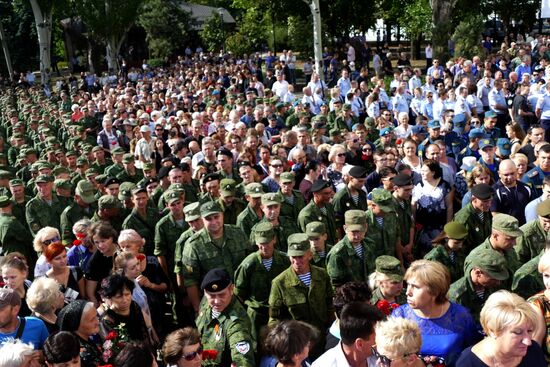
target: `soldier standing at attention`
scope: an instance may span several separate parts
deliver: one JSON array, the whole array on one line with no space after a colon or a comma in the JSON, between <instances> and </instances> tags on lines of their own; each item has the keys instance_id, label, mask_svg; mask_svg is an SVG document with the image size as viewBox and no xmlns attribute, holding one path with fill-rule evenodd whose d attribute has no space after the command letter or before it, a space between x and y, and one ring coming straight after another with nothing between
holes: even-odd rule
<instances>
[{"instance_id":1,"label":"soldier standing at attention","mask_svg":"<svg viewBox=\"0 0 550 367\"><path fill-rule=\"evenodd\" d=\"M191 303L196 313L199 308L200 297L198 286L209 271L215 268L223 267L232 275L238 266L251 251L250 244L243 231L234 225L223 225L223 211L217 202L210 201L200 205L200 212L204 227L188 239L184 246L182 254L182 264L184 283Z\"/></svg>"},{"instance_id":2,"label":"soldier standing at attention","mask_svg":"<svg viewBox=\"0 0 550 367\"><path fill-rule=\"evenodd\" d=\"M295 177L294 173L290 172L282 172L279 179L280 187L279 192L284 199L281 208L281 216L286 217L295 222L297 219L300 212L305 206L305 202L303 196L299 190L294 190L295 182Z\"/></svg>"},{"instance_id":3,"label":"soldier standing at attention","mask_svg":"<svg viewBox=\"0 0 550 367\"><path fill-rule=\"evenodd\" d=\"M367 220L365 212L361 210L348 210L345 214L345 220L344 229L345 235L343 239L333 247L327 257L327 272L331 280L333 287L336 288L350 281L361 282L367 282L369 275L374 269L373 267L375 259L372 245L365 242L365 236L367 232Z\"/></svg>"},{"instance_id":4,"label":"soldier standing at attention","mask_svg":"<svg viewBox=\"0 0 550 367\"><path fill-rule=\"evenodd\" d=\"M375 257L386 255L395 256L401 259L403 250L401 244L400 233L397 218L395 214L395 202L390 191L380 188L376 188L369 194L368 198L369 208L366 212L366 221L369 231L366 238L372 244Z\"/></svg>"},{"instance_id":5,"label":"soldier standing at attention","mask_svg":"<svg viewBox=\"0 0 550 367\"><path fill-rule=\"evenodd\" d=\"M338 228L341 228L344 222L344 215L347 210L357 209L364 211L368 209L366 193L362 190L367 176L367 171L364 167L354 166L349 171L350 178L345 188L342 189L336 193L333 199L334 207Z\"/></svg>"},{"instance_id":6,"label":"soldier standing at attention","mask_svg":"<svg viewBox=\"0 0 550 367\"><path fill-rule=\"evenodd\" d=\"M309 238L310 243L313 257L311 264L326 269L327 256L333 247L331 244L327 243L328 236L326 232L326 226L321 222L311 222L306 225L306 233Z\"/></svg>"},{"instance_id":7,"label":"soldier standing at attention","mask_svg":"<svg viewBox=\"0 0 550 367\"><path fill-rule=\"evenodd\" d=\"M322 330L327 330L334 318L334 307L332 302L333 294L330 278L324 269L310 265L312 255L308 238L306 234L300 233L289 236L288 241L288 255L290 259L291 266L274 279L269 298L269 325L273 325L279 321L287 319L292 319L305 322ZM324 343L324 337L316 345L311 348L310 356L314 357L322 354Z\"/></svg>"},{"instance_id":8,"label":"soldier standing at attention","mask_svg":"<svg viewBox=\"0 0 550 367\"><path fill-rule=\"evenodd\" d=\"M60 228L60 216L64 208L60 204L57 196L52 193L54 178L49 175L39 175L35 181L37 192L36 196L29 201L26 206L26 219L33 237L42 228L48 226L56 228Z\"/></svg>"},{"instance_id":9,"label":"soldier standing at attention","mask_svg":"<svg viewBox=\"0 0 550 367\"><path fill-rule=\"evenodd\" d=\"M263 212L261 208L261 198L264 193L263 190L263 186L259 183L252 182L246 185L244 189L245 191L245 199L247 200L248 204L244 210L238 215L237 220L237 226L242 229L244 233L248 236L250 236L252 227L260 221L263 217Z\"/></svg>"},{"instance_id":10,"label":"soldier standing at attention","mask_svg":"<svg viewBox=\"0 0 550 367\"><path fill-rule=\"evenodd\" d=\"M550 232L550 200L545 200L538 204L536 211L537 211L538 218L523 225L520 229L524 234L517 239L517 243L514 248L518 256L520 263L524 264L533 258L538 256L544 248L544 244Z\"/></svg>"},{"instance_id":11,"label":"soldier standing at attention","mask_svg":"<svg viewBox=\"0 0 550 367\"><path fill-rule=\"evenodd\" d=\"M25 256L29 264L29 268L33 268L34 264L37 259L37 255L32 246L33 242L33 237L29 231L12 213L12 209L13 205L11 200L6 196L0 196L0 255L4 256L12 252L19 252Z\"/></svg>"},{"instance_id":12,"label":"soldier standing at attention","mask_svg":"<svg viewBox=\"0 0 550 367\"><path fill-rule=\"evenodd\" d=\"M340 236L338 234L334 209L331 203L333 192L330 182L318 178L312 185L311 190L313 198L300 212L298 216L298 222L302 232L306 232L306 225L311 222L316 221L323 222L327 229L328 239L329 243L337 243Z\"/></svg>"},{"instance_id":13,"label":"soldier standing at attention","mask_svg":"<svg viewBox=\"0 0 550 367\"><path fill-rule=\"evenodd\" d=\"M238 267L235 274L235 294L247 307L247 312L253 324L256 336L258 336L262 327L267 325L269 317L269 306L268 301L273 279L289 267L290 262L287 256L282 252L275 249L275 244L276 238L273 226L270 222L262 222L255 227L254 232L255 243L258 247L258 251L248 255Z\"/></svg>"},{"instance_id":14,"label":"soldier standing at attention","mask_svg":"<svg viewBox=\"0 0 550 367\"><path fill-rule=\"evenodd\" d=\"M218 366L230 366L233 362L240 367L252 367L256 365L254 360L255 342L251 332L252 328L250 320L243 307L233 294L234 286L227 270L220 268L214 268L206 274L201 284L201 289L205 295L205 302L202 302L196 321L197 328L201 336L201 342L205 349L215 349L218 353L214 362Z\"/></svg>"}]
</instances>

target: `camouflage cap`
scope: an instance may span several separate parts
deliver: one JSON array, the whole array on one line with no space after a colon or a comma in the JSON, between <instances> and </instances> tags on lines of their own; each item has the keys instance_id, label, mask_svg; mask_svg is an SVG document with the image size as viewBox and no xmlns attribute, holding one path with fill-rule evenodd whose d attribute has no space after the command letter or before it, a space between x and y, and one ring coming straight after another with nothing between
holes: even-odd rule
<instances>
[{"instance_id":1,"label":"camouflage cap","mask_svg":"<svg viewBox=\"0 0 550 367\"><path fill-rule=\"evenodd\" d=\"M13 179L9 181L9 185L12 186L23 186L24 184L23 180L16 178L17 179Z\"/></svg>"},{"instance_id":2,"label":"camouflage cap","mask_svg":"<svg viewBox=\"0 0 550 367\"><path fill-rule=\"evenodd\" d=\"M381 188L376 188L371 192L370 196L370 200L380 207L381 210L387 213L395 211L393 201L393 197L389 191Z\"/></svg>"},{"instance_id":3,"label":"camouflage cap","mask_svg":"<svg viewBox=\"0 0 550 367\"><path fill-rule=\"evenodd\" d=\"M109 209L120 208L121 206L121 202L115 196L109 195L102 195L98 200L98 205L99 209Z\"/></svg>"},{"instance_id":4,"label":"camouflage cap","mask_svg":"<svg viewBox=\"0 0 550 367\"><path fill-rule=\"evenodd\" d=\"M0 197L0 208L4 208L10 205L11 203L10 197L3 195L1 196Z\"/></svg>"},{"instance_id":5,"label":"camouflage cap","mask_svg":"<svg viewBox=\"0 0 550 367\"><path fill-rule=\"evenodd\" d=\"M236 189L236 185L237 185L236 181L232 179L225 178L220 181L220 193L222 197L228 197L235 196Z\"/></svg>"},{"instance_id":6,"label":"camouflage cap","mask_svg":"<svg viewBox=\"0 0 550 367\"><path fill-rule=\"evenodd\" d=\"M95 202L96 201L95 194L95 189L92 183L86 180L82 180L80 181L79 181L75 190L75 194L79 196L86 204L90 204Z\"/></svg>"},{"instance_id":7,"label":"camouflage cap","mask_svg":"<svg viewBox=\"0 0 550 367\"><path fill-rule=\"evenodd\" d=\"M85 171L85 175L86 177L90 177L94 175L97 175L98 173L98 171L94 168L90 168Z\"/></svg>"},{"instance_id":8,"label":"camouflage cap","mask_svg":"<svg viewBox=\"0 0 550 367\"><path fill-rule=\"evenodd\" d=\"M66 179L56 179L54 182L54 187L55 189L68 190L72 190L72 184L70 180Z\"/></svg>"},{"instance_id":9,"label":"camouflage cap","mask_svg":"<svg viewBox=\"0 0 550 367\"><path fill-rule=\"evenodd\" d=\"M200 209L201 217L203 217L204 218L214 214L218 214L223 212L222 208L220 206L217 202L213 201L209 201L201 205Z\"/></svg>"},{"instance_id":10,"label":"camouflage cap","mask_svg":"<svg viewBox=\"0 0 550 367\"><path fill-rule=\"evenodd\" d=\"M183 208L183 211L185 216L185 220L188 222L194 221L200 218L201 218L200 207L200 203L198 202L194 202L194 203L187 205Z\"/></svg>"},{"instance_id":11,"label":"camouflage cap","mask_svg":"<svg viewBox=\"0 0 550 367\"><path fill-rule=\"evenodd\" d=\"M164 193L163 196L165 203L170 204L181 199L180 193L176 191L169 190Z\"/></svg>"},{"instance_id":12,"label":"camouflage cap","mask_svg":"<svg viewBox=\"0 0 550 367\"><path fill-rule=\"evenodd\" d=\"M361 210L348 210L344 213L346 230L353 231L365 231L367 228L367 220L366 213Z\"/></svg>"},{"instance_id":13,"label":"camouflage cap","mask_svg":"<svg viewBox=\"0 0 550 367\"><path fill-rule=\"evenodd\" d=\"M12 178L12 176L11 172L4 170L0 170L0 179L6 179L8 180Z\"/></svg>"},{"instance_id":14,"label":"camouflage cap","mask_svg":"<svg viewBox=\"0 0 550 367\"><path fill-rule=\"evenodd\" d=\"M50 175L40 175L35 179L35 183L41 183L50 182L54 182L54 177Z\"/></svg>"},{"instance_id":15,"label":"camouflage cap","mask_svg":"<svg viewBox=\"0 0 550 367\"><path fill-rule=\"evenodd\" d=\"M325 224L322 222L316 221L314 221L307 224L305 233L310 239L317 238L327 233Z\"/></svg>"},{"instance_id":16,"label":"camouflage cap","mask_svg":"<svg viewBox=\"0 0 550 367\"><path fill-rule=\"evenodd\" d=\"M111 153L112 155L125 154L125 152L123 148L118 147L116 148L112 150L111 149Z\"/></svg>"},{"instance_id":17,"label":"camouflage cap","mask_svg":"<svg viewBox=\"0 0 550 367\"><path fill-rule=\"evenodd\" d=\"M280 182L283 183L290 183L295 181L295 175L291 172L282 172L280 176Z\"/></svg>"},{"instance_id":18,"label":"camouflage cap","mask_svg":"<svg viewBox=\"0 0 550 367\"><path fill-rule=\"evenodd\" d=\"M89 165L89 161L84 157L78 157L76 161L76 166L78 167L82 166Z\"/></svg>"},{"instance_id":19,"label":"camouflage cap","mask_svg":"<svg viewBox=\"0 0 550 367\"><path fill-rule=\"evenodd\" d=\"M55 176L57 176L61 174L70 174L70 170L67 167L63 166L57 166L52 170L52 174Z\"/></svg>"},{"instance_id":20,"label":"camouflage cap","mask_svg":"<svg viewBox=\"0 0 550 367\"><path fill-rule=\"evenodd\" d=\"M519 227L519 223L517 219L511 216L506 214L499 213L493 216L492 229L511 237L518 237L523 235L523 233Z\"/></svg>"},{"instance_id":21,"label":"camouflage cap","mask_svg":"<svg viewBox=\"0 0 550 367\"><path fill-rule=\"evenodd\" d=\"M142 167L142 171L150 171L154 169L155 167L154 163L146 162L148 163L143 163Z\"/></svg>"},{"instance_id":22,"label":"camouflage cap","mask_svg":"<svg viewBox=\"0 0 550 367\"><path fill-rule=\"evenodd\" d=\"M269 222L265 221L266 222L261 222L257 224L253 227L253 237L256 244L266 244L272 241L275 237L275 233L273 225Z\"/></svg>"},{"instance_id":23,"label":"camouflage cap","mask_svg":"<svg viewBox=\"0 0 550 367\"><path fill-rule=\"evenodd\" d=\"M542 217L546 217L550 215L550 199L547 199L542 201L537 205L536 210L537 214Z\"/></svg>"},{"instance_id":24,"label":"camouflage cap","mask_svg":"<svg viewBox=\"0 0 550 367\"><path fill-rule=\"evenodd\" d=\"M92 149L92 153L100 151L103 151L103 148L99 146L94 146Z\"/></svg>"},{"instance_id":25,"label":"camouflage cap","mask_svg":"<svg viewBox=\"0 0 550 367\"><path fill-rule=\"evenodd\" d=\"M376 272L381 273L387 276L390 280L399 282L403 281L403 272L400 261L396 257L385 255L383 255L376 258L375 263L376 268Z\"/></svg>"},{"instance_id":26,"label":"camouflage cap","mask_svg":"<svg viewBox=\"0 0 550 367\"><path fill-rule=\"evenodd\" d=\"M132 163L136 160L135 159L134 155L130 153L125 153L123 157L122 162L128 164L128 163Z\"/></svg>"},{"instance_id":27,"label":"camouflage cap","mask_svg":"<svg viewBox=\"0 0 550 367\"><path fill-rule=\"evenodd\" d=\"M251 197L256 198L260 198L264 194L263 187L260 183L258 183L252 182L254 183L250 183L245 186L245 194Z\"/></svg>"},{"instance_id":28,"label":"camouflage cap","mask_svg":"<svg viewBox=\"0 0 550 367\"><path fill-rule=\"evenodd\" d=\"M287 241L288 245L288 250L287 252L288 256L302 256L308 252L306 251L310 251L310 247L309 238L306 234L302 233L294 233L289 236Z\"/></svg>"},{"instance_id":29,"label":"camouflage cap","mask_svg":"<svg viewBox=\"0 0 550 367\"><path fill-rule=\"evenodd\" d=\"M447 223L444 227L444 232L447 234L448 238L456 240L463 240L468 234L467 228L462 224L458 222L452 221Z\"/></svg>"},{"instance_id":30,"label":"camouflage cap","mask_svg":"<svg viewBox=\"0 0 550 367\"><path fill-rule=\"evenodd\" d=\"M278 204L280 205L283 201L284 200L280 194L276 193L267 193L262 195L261 200L261 204L266 206Z\"/></svg>"},{"instance_id":31,"label":"camouflage cap","mask_svg":"<svg viewBox=\"0 0 550 367\"><path fill-rule=\"evenodd\" d=\"M467 271L471 271L472 269L477 268L481 270L492 278L501 281L505 280L509 278L509 273L507 269L507 262L504 256L498 252L491 249L485 248L480 248L475 257L473 257L468 267Z\"/></svg>"},{"instance_id":32,"label":"camouflage cap","mask_svg":"<svg viewBox=\"0 0 550 367\"><path fill-rule=\"evenodd\" d=\"M132 193L133 189L137 186L134 183L130 182L122 182L124 183L120 184L119 191L118 199L122 201L130 199L132 197Z\"/></svg>"}]
</instances>

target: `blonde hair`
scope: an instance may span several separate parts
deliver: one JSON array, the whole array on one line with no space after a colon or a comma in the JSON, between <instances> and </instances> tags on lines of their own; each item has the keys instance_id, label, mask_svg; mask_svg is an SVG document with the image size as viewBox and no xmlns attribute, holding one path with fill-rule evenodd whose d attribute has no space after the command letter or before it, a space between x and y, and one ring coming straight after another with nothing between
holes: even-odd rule
<instances>
[{"instance_id":1,"label":"blonde hair","mask_svg":"<svg viewBox=\"0 0 550 367\"><path fill-rule=\"evenodd\" d=\"M117 253L117 254L114 260L114 272L120 274L125 275L125 268L129 260L134 259L136 258L135 254L132 253L128 251L124 251Z\"/></svg>"},{"instance_id":2,"label":"blonde hair","mask_svg":"<svg viewBox=\"0 0 550 367\"><path fill-rule=\"evenodd\" d=\"M375 327L376 341L376 346L381 346L386 351L396 356L405 356L418 353L422 344L422 339L420 330L417 324L413 321L408 319L396 317L390 317L385 321L381 321L377 323Z\"/></svg>"},{"instance_id":3,"label":"blonde hair","mask_svg":"<svg viewBox=\"0 0 550 367\"><path fill-rule=\"evenodd\" d=\"M405 282L413 278L427 287L430 294L434 296L436 304L441 304L447 301L447 294L450 284L450 274L447 268L439 262L421 259L414 261L407 270L404 277Z\"/></svg>"},{"instance_id":4,"label":"blonde hair","mask_svg":"<svg viewBox=\"0 0 550 367\"><path fill-rule=\"evenodd\" d=\"M140 236L138 232L133 229L127 229L121 231L118 237L118 241L119 247L122 243L127 242L142 242L142 247L145 243L145 240Z\"/></svg>"},{"instance_id":5,"label":"blonde hair","mask_svg":"<svg viewBox=\"0 0 550 367\"><path fill-rule=\"evenodd\" d=\"M328 158L330 162L331 161L332 161L339 152L345 152L346 150L346 148L341 144L336 144L331 147Z\"/></svg>"},{"instance_id":6,"label":"blonde hair","mask_svg":"<svg viewBox=\"0 0 550 367\"><path fill-rule=\"evenodd\" d=\"M44 277L39 278L34 280L32 284L27 291L26 300L29 307L32 311L42 314L45 314L51 311L52 306L56 303L56 300L59 296L61 294L58 283L53 279Z\"/></svg>"},{"instance_id":7,"label":"blonde hair","mask_svg":"<svg viewBox=\"0 0 550 367\"><path fill-rule=\"evenodd\" d=\"M56 234L59 238L61 237L59 232L57 228L47 226L39 230L36 235L33 241L33 247L36 252L43 252L43 241L55 236Z\"/></svg>"},{"instance_id":8,"label":"blonde hair","mask_svg":"<svg viewBox=\"0 0 550 367\"><path fill-rule=\"evenodd\" d=\"M538 272L541 273L541 274L549 269L550 269L550 251L545 251L543 255L541 256L539 261L538 264Z\"/></svg>"},{"instance_id":9,"label":"blonde hair","mask_svg":"<svg viewBox=\"0 0 550 367\"><path fill-rule=\"evenodd\" d=\"M537 323L538 317L537 313L531 305L521 297L511 292L505 290L501 290L490 295L482 309L480 315L480 323L486 335L493 333L498 335L507 328L515 326L525 322L529 323L533 328Z\"/></svg>"}]
</instances>

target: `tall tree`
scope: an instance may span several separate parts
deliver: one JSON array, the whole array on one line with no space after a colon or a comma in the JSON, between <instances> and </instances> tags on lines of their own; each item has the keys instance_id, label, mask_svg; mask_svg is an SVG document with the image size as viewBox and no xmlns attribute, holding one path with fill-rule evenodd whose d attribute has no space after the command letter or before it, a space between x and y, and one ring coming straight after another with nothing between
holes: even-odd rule
<instances>
[{"instance_id":1,"label":"tall tree","mask_svg":"<svg viewBox=\"0 0 550 367\"><path fill-rule=\"evenodd\" d=\"M109 70L115 72L119 69L118 57L122 45L128 31L136 21L142 4L144 0L73 0L78 14L86 25L90 34L94 37L103 41L106 45L106 56Z\"/></svg>"},{"instance_id":2,"label":"tall tree","mask_svg":"<svg viewBox=\"0 0 550 367\"><path fill-rule=\"evenodd\" d=\"M151 55L155 58L164 58L169 56L186 42L184 41L189 37L192 21L191 15L180 6L181 2L174 0L145 0L140 14L138 20L138 24L144 28L147 34L146 39Z\"/></svg>"},{"instance_id":3,"label":"tall tree","mask_svg":"<svg viewBox=\"0 0 550 367\"><path fill-rule=\"evenodd\" d=\"M52 24L52 17L54 2L54 0L30 0L31 5L33 12L39 42L40 64L41 82L46 85L50 83L50 76L51 72L50 68L51 64L51 46Z\"/></svg>"},{"instance_id":4,"label":"tall tree","mask_svg":"<svg viewBox=\"0 0 550 367\"><path fill-rule=\"evenodd\" d=\"M430 5L432 9L432 21L434 28L432 33L433 35L433 46L435 57L444 58L448 55L448 41L451 37L451 33L453 28L451 21L453 10L458 1L459 0L430 0Z\"/></svg>"}]
</instances>

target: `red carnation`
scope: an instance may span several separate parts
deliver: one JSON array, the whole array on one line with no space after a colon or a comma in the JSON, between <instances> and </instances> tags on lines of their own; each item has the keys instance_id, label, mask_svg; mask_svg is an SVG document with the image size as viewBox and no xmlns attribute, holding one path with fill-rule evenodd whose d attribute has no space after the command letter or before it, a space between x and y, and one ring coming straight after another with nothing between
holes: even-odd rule
<instances>
[{"instance_id":1,"label":"red carnation","mask_svg":"<svg viewBox=\"0 0 550 367\"><path fill-rule=\"evenodd\" d=\"M125 347L126 343L122 341L120 341L116 344L119 349L123 349Z\"/></svg>"},{"instance_id":2,"label":"red carnation","mask_svg":"<svg viewBox=\"0 0 550 367\"><path fill-rule=\"evenodd\" d=\"M82 244L82 240L78 239L77 239L72 242L73 246L78 246Z\"/></svg>"},{"instance_id":3,"label":"red carnation","mask_svg":"<svg viewBox=\"0 0 550 367\"><path fill-rule=\"evenodd\" d=\"M145 255L141 254L137 254L139 255L136 255L136 258L140 261L146 260L144 259L146 258Z\"/></svg>"},{"instance_id":4,"label":"red carnation","mask_svg":"<svg viewBox=\"0 0 550 367\"><path fill-rule=\"evenodd\" d=\"M205 360L214 360L217 358L217 354L218 354L217 350L203 350L202 355L202 359Z\"/></svg>"},{"instance_id":5,"label":"red carnation","mask_svg":"<svg viewBox=\"0 0 550 367\"><path fill-rule=\"evenodd\" d=\"M380 300L376 303L376 307L387 316L390 315L391 311L391 306L389 302L383 299L381 300Z\"/></svg>"},{"instance_id":6,"label":"red carnation","mask_svg":"<svg viewBox=\"0 0 550 367\"><path fill-rule=\"evenodd\" d=\"M118 337L118 333L114 330L110 331L107 335L105 339L108 340L113 340L117 338Z\"/></svg>"}]
</instances>

